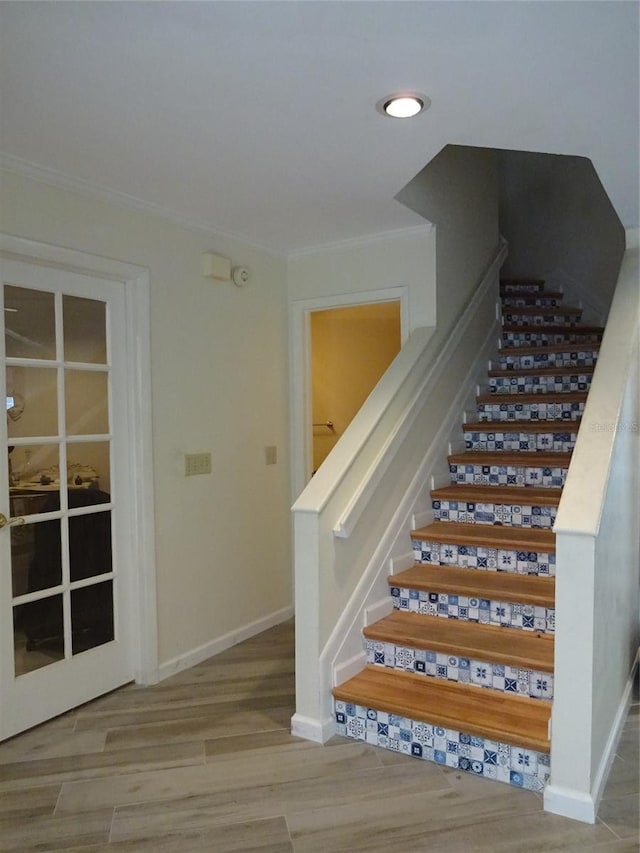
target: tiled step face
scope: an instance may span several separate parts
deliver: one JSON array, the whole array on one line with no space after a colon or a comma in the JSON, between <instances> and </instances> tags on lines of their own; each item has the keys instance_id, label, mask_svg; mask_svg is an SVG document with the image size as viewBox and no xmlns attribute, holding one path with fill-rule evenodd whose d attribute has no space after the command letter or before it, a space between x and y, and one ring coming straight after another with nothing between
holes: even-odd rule
<instances>
[{"instance_id":1,"label":"tiled step face","mask_svg":"<svg viewBox=\"0 0 640 853\"><path fill-rule=\"evenodd\" d=\"M568 472L568 467L541 467L532 459L529 465L524 459L522 465L484 465L479 462L469 463L449 463L451 482L473 485L484 485L517 486L522 487L533 486L557 488L563 486Z\"/></svg>"},{"instance_id":2,"label":"tiled step face","mask_svg":"<svg viewBox=\"0 0 640 853\"><path fill-rule=\"evenodd\" d=\"M532 632L555 633L555 610L551 608L541 607L445 593L431 592L403 587L391 587L391 593L394 609L406 612L414 612L418 614L513 628Z\"/></svg>"},{"instance_id":3,"label":"tiled step face","mask_svg":"<svg viewBox=\"0 0 640 853\"><path fill-rule=\"evenodd\" d=\"M553 699L553 676L549 673L506 666L479 659L474 659L373 640L365 640L365 646L368 664L390 668L425 676L472 685L506 693L511 693L532 698Z\"/></svg>"},{"instance_id":4,"label":"tiled step face","mask_svg":"<svg viewBox=\"0 0 640 853\"><path fill-rule=\"evenodd\" d=\"M568 331L549 331L542 327L538 330L519 331L507 329L503 330L503 339L505 346L513 347L550 346L555 344L574 343L583 344L591 342L599 342L601 337L600 332Z\"/></svg>"},{"instance_id":5,"label":"tiled step face","mask_svg":"<svg viewBox=\"0 0 640 853\"><path fill-rule=\"evenodd\" d=\"M529 313L521 313L515 308L505 307L503 310L503 323L506 325L529 326L562 325L578 325L580 322L580 313L568 313L560 311L542 310L538 313L533 314Z\"/></svg>"},{"instance_id":6,"label":"tiled step face","mask_svg":"<svg viewBox=\"0 0 640 853\"><path fill-rule=\"evenodd\" d=\"M517 294L537 294L543 291L544 283L542 280L537 280L529 282L523 281L505 280L500 283L500 291L502 295Z\"/></svg>"},{"instance_id":7,"label":"tiled step face","mask_svg":"<svg viewBox=\"0 0 640 853\"><path fill-rule=\"evenodd\" d=\"M514 292L509 295L504 295L501 300L503 309L519 307L557 307L562 304L562 294L549 294L545 295L540 292L516 295Z\"/></svg>"},{"instance_id":8,"label":"tiled step face","mask_svg":"<svg viewBox=\"0 0 640 853\"><path fill-rule=\"evenodd\" d=\"M507 744L468 734L460 731L433 725L375 709L335 700L337 734L349 737L421 759L434 761L438 764L530 790L541 792L550 778L550 758L549 754Z\"/></svg>"},{"instance_id":9,"label":"tiled step face","mask_svg":"<svg viewBox=\"0 0 640 853\"><path fill-rule=\"evenodd\" d=\"M561 401L556 399L547 401L541 396L540 402L530 403L518 402L517 398L511 399L506 399L507 395L499 395L500 399L489 402L477 403L477 415L479 421L514 421L537 420L574 420L582 417L585 405L585 400Z\"/></svg>"},{"instance_id":10,"label":"tiled step face","mask_svg":"<svg viewBox=\"0 0 640 853\"><path fill-rule=\"evenodd\" d=\"M538 505L531 503L516 503L516 497L513 503L483 503L468 501L442 500L432 500L434 520L472 523L488 525L505 525L529 528L533 527L551 529L556 520L557 506ZM527 497L522 493L521 498Z\"/></svg>"},{"instance_id":11,"label":"tiled step face","mask_svg":"<svg viewBox=\"0 0 640 853\"><path fill-rule=\"evenodd\" d=\"M588 392L592 378L592 373L583 373L577 372L573 374L562 374L535 376L519 373L512 376L489 377L489 392L496 394L544 393L581 392Z\"/></svg>"},{"instance_id":12,"label":"tiled step face","mask_svg":"<svg viewBox=\"0 0 640 853\"><path fill-rule=\"evenodd\" d=\"M555 576L555 552L520 551L468 545L446 544L418 539L412 539L413 555L416 562L425 564L450 565L479 570L512 572L520 574Z\"/></svg>"},{"instance_id":13,"label":"tiled step face","mask_svg":"<svg viewBox=\"0 0 640 853\"><path fill-rule=\"evenodd\" d=\"M570 424L557 430L542 432L531 432L519 431L514 427L507 429L496 424L482 431L476 429L464 430L465 446L467 450L482 451L539 451L572 452L577 438L577 425L572 428Z\"/></svg>"},{"instance_id":14,"label":"tiled step face","mask_svg":"<svg viewBox=\"0 0 640 853\"><path fill-rule=\"evenodd\" d=\"M517 370L557 368L564 367L576 367L595 366L600 348L587 346L569 350L548 351L536 353L521 353L503 349L499 354L495 365L496 369L512 369Z\"/></svg>"}]
</instances>

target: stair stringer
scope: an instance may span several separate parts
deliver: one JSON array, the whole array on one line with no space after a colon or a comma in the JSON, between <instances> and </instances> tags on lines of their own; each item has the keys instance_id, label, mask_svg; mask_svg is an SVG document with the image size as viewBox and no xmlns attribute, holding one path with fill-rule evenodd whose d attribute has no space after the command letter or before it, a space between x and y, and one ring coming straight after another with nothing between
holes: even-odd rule
<instances>
[{"instance_id":1,"label":"stair stringer","mask_svg":"<svg viewBox=\"0 0 640 853\"><path fill-rule=\"evenodd\" d=\"M416 525L417 515L422 525L433 520L430 497L431 482L448 480L449 476L446 459L451 447L457 445L464 413L473 408L478 380L486 371L488 362L495 351L500 328L500 322L497 316L483 343L442 420L441 425L418 465L413 479L380 539L380 544L371 558L320 656L322 670L333 688L363 669L366 663L366 654L363 647L362 629L379 617L385 601L391 610L387 578L413 564L415 557L407 545L410 541L410 532Z\"/></svg>"}]
</instances>

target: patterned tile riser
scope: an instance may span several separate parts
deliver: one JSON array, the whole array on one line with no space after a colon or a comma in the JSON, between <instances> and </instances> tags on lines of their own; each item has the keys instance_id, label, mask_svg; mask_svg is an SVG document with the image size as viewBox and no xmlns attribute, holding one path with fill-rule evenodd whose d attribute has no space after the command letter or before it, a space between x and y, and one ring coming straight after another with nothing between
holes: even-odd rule
<instances>
[{"instance_id":1,"label":"patterned tile riser","mask_svg":"<svg viewBox=\"0 0 640 853\"><path fill-rule=\"evenodd\" d=\"M504 525L525 528L540 528L551 529L554 523L557 512L557 506L539 506L523 504L502 504L439 500L432 500L432 506L435 521L445 521L480 524L485 525Z\"/></svg>"},{"instance_id":2,"label":"patterned tile riser","mask_svg":"<svg viewBox=\"0 0 640 853\"><path fill-rule=\"evenodd\" d=\"M595 365L599 351L594 349L582 349L575 351L565 351L536 354L528 354L518 355L517 353L499 354L496 360L491 362L490 368L512 370L544 369L556 367L590 367Z\"/></svg>"},{"instance_id":3,"label":"patterned tile riser","mask_svg":"<svg viewBox=\"0 0 640 853\"><path fill-rule=\"evenodd\" d=\"M366 641L367 664L408 672L430 678L469 684L482 688L504 693L509 693L536 699L552 700L553 696L553 676L548 673L510 667L483 660L460 657L444 653L373 641Z\"/></svg>"},{"instance_id":4,"label":"patterned tile riser","mask_svg":"<svg viewBox=\"0 0 640 853\"><path fill-rule=\"evenodd\" d=\"M577 432L539 433L492 432L464 431L465 449L488 451L500 450L509 451L542 451L569 452L573 450L577 437Z\"/></svg>"},{"instance_id":5,"label":"patterned tile riser","mask_svg":"<svg viewBox=\"0 0 640 853\"><path fill-rule=\"evenodd\" d=\"M353 738L377 746L425 760L430 760L442 765L541 793L550 777L550 758L548 754L489 740L462 732L432 725L374 709L336 701L335 710L337 734Z\"/></svg>"},{"instance_id":6,"label":"patterned tile riser","mask_svg":"<svg viewBox=\"0 0 640 853\"><path fill-rule=\"evenodd\" d=\"M541 294L542 292L540 287L536 284L517 283L519 284L501 284L501 293L505 295L516 293L526 293Z\"/></svg>"},{"instance_id":7,"label":"patterned tile riser","mask_svg":"<svg viewBox=\"0 0 640 853\"><path fill-rule=\"evenodd\" d=\"M503 337L504 345L509 347L550 346L556 344L593 342L598 342L601 336L597 333L576 333L572 332L560 333L541 332L507 332L503 333Z\"/></svg>"},{"instance_id":8,"label":"patterned tile riser","mask_svg":"<svg viewBox=\"0 0 640 853\"><path fill-rule=\"evenodd\" d=\"M560 313L547 312L533 315L519 313L510 309L503 313L503 323L507 325L529 326L548 325L558 325L569 326L580 325L580 315L567 315Z\"/></svg>"},{"instance_id":9,"label":"patterned tile riser","mask_svg":"<svg viewBox=\"0 0 640 853\"><path fill-rule=\"evenodd\" d=\"M513 466L489 466L479 463L473 464L451 463L449 466L452 484L511 486L525 487L532 486L558 488L564 485L568 469L559 467L547 468L533 465L529 467Z\"/></svg>"},{"instance_id":10,"label":"patterned tile riser","mask_svg":"<svg viewBox=\"0 0 640 853\"><path fill-rule=\"evenodd\" d=\"M501 300L503 310L518 307L558 307L562 302L562 297L538 296L533 295L526 296L504 296Z\"/></svg>"},{"instance_id":11,"label":"patterned tile riser","mask_svg":"<svg viewBox=\"0 0 640 853\"><path fill-rule=\"evenodd\" d=\"M477 404L477 420L482 421L527 421L548 420L569 421L581 418L585 407L585 402L562 402L548 403L544 401L544 395L540 395L541 399L540 403L518 403L509 399L507 395L499 395L500 401Z\"/></svg>"},{"instance_id":12,"label":"patterned tile riser","mask_svg":"<svg viewBox=\"0 0 640 853\"><path fill-rule=\"evenodd\" d=\"M534 377L520 375L511 377L490 377L489 382L489 392L500 395L507 394L533 393L534 394L557 393L573 391L578 392L588 392L592 378L591 374L578 374L572 375L566 375Z\"/></svg>"},{"instance_id":13,"label":"patterned tile riser","mask_svg":"<svg viewBox=\"0 0 640 853\"><path fill-rule=\"evenodd\" d=\"M465 596L405 588L393 587L390 589L394 609L423 615L512 628L530 632L555 633L555 609Z\"/></svg>"},{"instance_id":14,"label":"patterned tile riser","mask_svg":"<svg viewBox=\"0 0 640 853\"><path fill-rule=\"evenodd\" d=\"M497 571L547 576L555 576L555 553L528 552L467 545L445 544L414 539L412 541L414 559L418 563L455 566L478 570Z\"/></svg>"}]
</instances>

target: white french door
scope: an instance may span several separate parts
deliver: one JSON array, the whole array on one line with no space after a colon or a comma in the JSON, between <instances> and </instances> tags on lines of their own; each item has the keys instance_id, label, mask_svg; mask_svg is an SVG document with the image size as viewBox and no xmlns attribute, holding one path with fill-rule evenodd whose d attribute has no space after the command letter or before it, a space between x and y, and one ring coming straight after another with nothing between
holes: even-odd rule
<instances>
[{"instance_id":1,"label":"white french door","mask_svg":"<svg viewBox=\"0 0 640 853\"><path fill-rule=\"evenodd\" d=\"M3 258L0 304L4 328L0 396L6 411L0 427L0 715L0 740L37 724L133 679L134 675L132 624L132 565L127 550L131 509L127 485L130 466L127 411L127 379L124 284L67 270Z\"/></svg>"}]
</instances>

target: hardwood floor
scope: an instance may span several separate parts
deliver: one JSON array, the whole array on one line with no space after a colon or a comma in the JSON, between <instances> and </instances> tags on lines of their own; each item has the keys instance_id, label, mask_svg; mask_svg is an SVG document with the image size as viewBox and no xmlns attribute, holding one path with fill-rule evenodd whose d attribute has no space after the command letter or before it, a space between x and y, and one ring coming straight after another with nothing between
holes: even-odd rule
<instances>
[{"instance_id":1,"label":"hardwood floor","mask_svg":"<svg viewBox=\"0 0 640 853\"><path fill-rule=\"evenodd\" d=\"M369 851L373 853L453 853L548 850L611 853L638 851L638 697L631 709L594 827L544 813L539 795L338 737L324 747L294 738L288 732L294 705L293 624L286 622L150 689L130 685L0 745L0 851L76 851L80 853L172 853L252 851L259 853L329 853L340 851Z\"/></svg>"}]
</instances>

